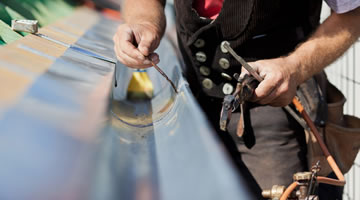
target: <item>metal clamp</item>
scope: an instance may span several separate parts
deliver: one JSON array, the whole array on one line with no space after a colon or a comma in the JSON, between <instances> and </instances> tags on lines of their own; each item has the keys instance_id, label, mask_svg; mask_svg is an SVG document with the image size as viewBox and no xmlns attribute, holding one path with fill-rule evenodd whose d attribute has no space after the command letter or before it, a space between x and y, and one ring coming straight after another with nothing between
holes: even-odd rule
<instances>
[{"instance_id":1,"label":"metal clamp","mask_svg":"<svg viewBox=\"0 0 360 200\"><path fill-rule=\"evenodd\" d=\"M223 104L220 116L220 128L222 131L226 131L226 129L227 125L231 118L231 114L242 104L246 101L251 99L255 90L255 89L259 83L254 77L250 75L246 75L242 78L239 77L239 74L234 74L234 78L238 81L235 92L231 95L227 95L224 97Z\"/></svg>"}]
</instances>

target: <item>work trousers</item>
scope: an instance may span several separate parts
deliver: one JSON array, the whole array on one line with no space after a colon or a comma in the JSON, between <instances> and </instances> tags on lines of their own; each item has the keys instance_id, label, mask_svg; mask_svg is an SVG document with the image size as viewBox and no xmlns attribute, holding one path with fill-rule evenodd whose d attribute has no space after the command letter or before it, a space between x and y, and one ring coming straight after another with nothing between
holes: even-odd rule
<instances>
[{"instance_id":1,"label":"work trousers","mask_svg":"<svg viewBox=\"0 0 360 200\"><path fill-rule=\"evenodd\" d=\"M261 191L265 189L270 189L274 185L282 185L287 186L292 183L293 174L297 172L307 171L306 148L305 136L303 128L281 107L276 107L259 105L255 106L250 109L250 120L253 131L253 135L242 138L251 138L255 141L251 148L247 148L246 139L241 139L235 142L231 135L236 135L237 123L240 117L239 111L234 112L230 121L227 132L219 130L219 122L222 100L199 95L197 99L220 138L224 144L250 191L254 193L256 199L262 199ZM325 186L319 193L321 199L341 199L342 188L332 187Z\"/></svg>"}]
</instances>

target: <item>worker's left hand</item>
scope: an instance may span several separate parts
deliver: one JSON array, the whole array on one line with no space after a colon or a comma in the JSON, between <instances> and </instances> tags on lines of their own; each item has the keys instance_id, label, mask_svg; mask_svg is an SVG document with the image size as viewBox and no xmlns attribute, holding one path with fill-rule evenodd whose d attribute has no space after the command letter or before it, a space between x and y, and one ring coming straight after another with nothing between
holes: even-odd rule
<instances>
[{"instance_id":1,"label":"worker's left hand","mask_svg":"<svg viewBox=\"0 0 360 200\"><path fill-rule=\"evenodd\" d=\"M249 65L253 67L262 78L264 79L258 86L255 90L254 96L252 100L260 104L266 104L279 107L288 105L296 94L296 89L299 84L300 79L297 65L285 57L280 58L264 60L260 60L255 62L250 62ZM243 68L242 76L248 72Z\"/></svg>"}]
</instances>

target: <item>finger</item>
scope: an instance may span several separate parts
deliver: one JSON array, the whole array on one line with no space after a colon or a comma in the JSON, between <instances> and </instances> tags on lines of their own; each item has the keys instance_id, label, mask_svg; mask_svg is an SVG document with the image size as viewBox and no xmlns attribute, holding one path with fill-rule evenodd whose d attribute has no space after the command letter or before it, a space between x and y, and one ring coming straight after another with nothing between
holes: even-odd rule
<instances>
[{"instance_id":1,"label":"finger","mask_svg":"<svg viewBox=\"0 0 360 200\"><path fill-rule=\"evenodd\" d=\"M142 61L135 59L132 58L123 52L122 55L122 56L128 63L130 65L134 68L147 68L152 66L152 63L158 64L160 61L159 57L157 53L153 53L148 56L150 57L146 57L145 60Z\"/></svg>"},{"instance_id":2,"label":"finger","mask_svg":"<svg viewBox=\"0 0 360 200\"><path fill-rule=\"evenodd\" d=\"M127 55L126 53L122 52L120 53L122 58L125 62L127 65L128 66L134 68L147 68L152 66L152 64L150 60L148 59L144 59L143 61L136 59L133 58Z\"/></svg>"},{"instance_id":3,"label":"finger","mask_svg":"<svg viewBox=\"0 0 360 200\"><path fill-rule=\"evenodd\" d=\"M243 66L240 74L240 79L243 79L247 73L249 76L250 74Z\"/></svg>"},{"instance_id":4,"label":"finger","mask_svg":"<svg viewBox=\"0 0 360 200\"><path fill-rule=\"evenodd\" d=\"M274 100L274 99L278 98L278 93L276 89L274 87L271 92L268 95L261 99L256 99L255 101L260 104L264 105L272 103Z\"/></svg>"},{"instance_id":5,"label":"finger","mask_svg":"<svg viewBox=\"0 0 360 200\"><path fill-rule=\"evenodd\" d=\"M144 60L137 59L130 56L125 52L123 47L122 42L119 42L119 37L117 37L113 39L116 43L115 48L116 54L120 61L124 64L130 67L134 67L136 66L143 65L145 61L145 57ZM146 63L144 64L150 64L148 63L150 62Z\"/></svg>"},{"instance_id":6,"label":"finger","mask_svg":"<svg viewBox=\"0 0 360 200\"><path fill-rule=\"evenodd\" d=\"M143 55L147 56L155 49L154 45L156 38L152 33L146 33L148 32L144 33L140 39L140 42L138 46L139 50Z\"/></svg>"},{"instance_id":7,"label":"finger","mask_svg":"<svg viewBox=\"0 0 360 200\"><path fill-rule=\"evenodd\" d=\"M115 44L114 47L115 54L117 58L121 63L126 64L122 58L122 53L119 46L118 42L118 38L114 36L114 37L113 39Z\"/></svg>"},{"instance_id":8,"label":"finger","mask_svg":"<svg viewBox=\"0 0 360 200\"><path fill-rule=\"evenodd\" d=\"M255 90L254 95L255 99L258 100L262 99L266 97L277 87L277 83L273 81L271 75L269 75L265 77L265 78L258 86Z\"/></svg>"},{"instance_id":9,"label":"finger","mask_svg":"<svg viewBox=\"0 0 360 200\"><path fill-rule=\"evenodd\" d=\"M296 91L289 93L290 92L285 93L281 93L281 89L278 90L278 95L276 95L277 97L270 102L269 105L277 107L282 107L287 105L291 103L292 100L296 94Z\"/></svg>"},{"instance_id":10,"label":"finger","mask_svg":"<svg viewBox=\"0 0 360 200\"><path fill-rule=\"evenodd\" d=\"M259 64L256 62L251 62L249 63L248 63L251 67L256 73L259 73ZM247 68L243 67L242 66L242 70L240 76L241 79L244 78L245 75L248 74L250 75L250 72L245 69Z\"/></svg>"},{"instance_id":11,"label":"finger","mask_svg":"<svg viewBox=\"0 0 360 200\"><path fill-rule=\"evenodd\" d=\"M115 46L116 55L120 62L129 67L134 68L144 68L149 67L151 66L151 62L147 59L145 59L142 61L138 59L133 58L128 55L124 52L123 52L121 48L117 45L118 46Z\"/></svg>"},{"instance_id":12,"label":"finger","mask_svg":"<svg viewBox=\"0 0 360 200\"><path fill-rule=\"evenodd\" d=\"M119 46L115 46L115 51L118 58L120 62L129 67L138 69L141 68L147 68L151 66L152 66L150 61L147 59L146 59L142 61L133 58L129 56L124 52L122 50ZM151 57L152 61L156 64L160 62L160 60L158 54L154 53L154 55L151 55Z\"/></svg>"},{"instance_id":13,"label":"finger","mask_svg":"<svg viewBox=\"0 0 360 200\"><path fill-rule=\"evenodd\" d=\"M130 34L126 31L125 30L122 34L121 32L119 37L117 37L118 43L118 45L122 52L123 52L134 59L139 59L137 60L143 61L145 60L145 56L133 45L133 39L131 34Z\"/></svg>"}]
</instances>

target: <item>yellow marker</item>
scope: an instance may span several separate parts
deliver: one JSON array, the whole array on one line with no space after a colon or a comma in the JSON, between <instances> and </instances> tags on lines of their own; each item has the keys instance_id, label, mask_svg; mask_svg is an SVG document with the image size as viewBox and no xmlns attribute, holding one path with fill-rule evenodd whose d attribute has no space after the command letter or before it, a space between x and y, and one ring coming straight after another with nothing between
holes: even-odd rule
<instances>
[{"instance_id":1,"label":"yellow marker","mask_svg":"<svg viewBox=\"0 0 360 200\"><path fill-rule=\"evenodd\" d=\"M127 98L130 99L151 99L153 96L153 85L147 73L148 72L133 72L133 74L128 87L127 94Z\"/></svg>"}]
</instances>

